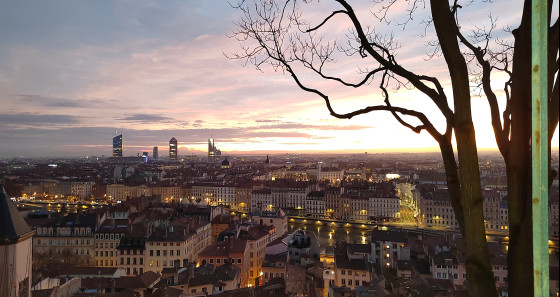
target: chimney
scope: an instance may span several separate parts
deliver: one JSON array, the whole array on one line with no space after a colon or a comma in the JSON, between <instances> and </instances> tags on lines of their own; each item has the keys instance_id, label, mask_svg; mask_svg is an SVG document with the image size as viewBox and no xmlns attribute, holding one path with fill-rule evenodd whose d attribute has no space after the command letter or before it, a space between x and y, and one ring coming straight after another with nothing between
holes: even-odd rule
<instances>
[{"instance_id":1,"label":"chimney","mask_svg":"<svg viewBox=\"0 0 560 297\"><path fill-rule=\"evenodd\" d=\"M189 264L188 268L189 274L189 278L194 278L194 264Z\"/></svg>"}]
</instances>

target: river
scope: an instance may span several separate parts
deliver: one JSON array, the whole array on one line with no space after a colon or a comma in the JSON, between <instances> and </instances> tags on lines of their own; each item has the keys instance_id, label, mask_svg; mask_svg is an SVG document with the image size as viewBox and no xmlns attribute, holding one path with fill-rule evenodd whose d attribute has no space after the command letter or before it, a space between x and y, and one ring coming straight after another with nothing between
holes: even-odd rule
<instances>
[{"instance_id":1,"label":"river","mask_svg":"<svg viewBox=\"0 0 560 297\"><path fill-rule=\"evenodd\" d=\"M351 243L369 243L371 238L371 230L363 225L353 225L345 224L345 225L323 222L295 220L295 221L290 220L288 224L290 233L296 230L312 231L318 238L321 250L321 253L331 253L333 247L337 241L345 241Z\"/></svg>"}]
</instances>

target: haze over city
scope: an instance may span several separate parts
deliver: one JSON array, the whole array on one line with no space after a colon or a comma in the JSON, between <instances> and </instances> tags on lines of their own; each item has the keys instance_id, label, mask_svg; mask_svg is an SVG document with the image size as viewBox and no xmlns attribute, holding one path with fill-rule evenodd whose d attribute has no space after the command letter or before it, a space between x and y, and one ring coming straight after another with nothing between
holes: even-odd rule
<instances>
[{"instance_id":1,"label":"haze over city","mask_svg":"<svg viewBox=\"0 0 560 297\"><path fill-rule=\"evenodd\" d=\"M171 136L178 139L180 154L202 153L206 148L207 138L214 137L222 150L230 152L278 152L289 151L312 152L330 152L437 151L437 143L425 132L416 134L398 124L388 112L377 112L345 120L332 118L320 98L301 91L289 76L266 67L262 73L238 60L227 59L226 55L239 50L239 41L228 37L234 30L238 16L227 1L182 1L86 2L60 1L48 2L17 1L5 3L0 15L0 33L2 40L0 47L0 157L16 157L110 155L112 136L123 133L124 155L135 155L159 145L164 151ZM440 57L426 62L427 38L419 38L423 32L385 25L386 33L393 32L400 38L401 48L397 51L400 61L413 69L421 69L430 74L446 72ZM491 4L477 3L463 9L464 26L487 23L490 11L502 27L495 30L497 37L508 36L500 29L516 26L521 12L509 0ZM373 85L359 92L333 88L335 110L343 112L384 100L378 90ZM473 97L478 148L497 149L491 128L488 105L484 97ZM392 93L392 101L405 107L421 109L429 115L436 108L415 91L399 90ZM319 17L331 8L322 2L315 15ZM343 33L348 29L343 22L332 30ZM371 5L367 2L356 6L367 13ZM349 75L356 71L356 64L347 64ZM443 130L443 120L435 118L434 123ZM558 148L558 130L552 144ZM504 94L497 82L495 88L499 95Z\"/></svg>"}]
</instances>

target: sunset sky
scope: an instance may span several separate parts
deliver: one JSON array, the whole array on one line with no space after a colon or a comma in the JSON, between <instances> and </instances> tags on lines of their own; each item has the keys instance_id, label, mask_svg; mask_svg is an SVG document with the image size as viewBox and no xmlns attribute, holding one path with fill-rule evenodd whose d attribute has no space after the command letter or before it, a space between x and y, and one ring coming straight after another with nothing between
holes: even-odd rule
<instances>
[{"instance_id":1,"label":"sunset sky","mask_svg":"<svg viewBox=\"0 0 560 297\"><path fill-rule=\"evenodd\" d=\"M135 155L159 145L161 154L166 154L169 139L175 137L179 142L179 155L198 153L206 150L207 139L212 136L222 152L339 151L363 152L435 150L436 142L426 133L416 134L400 125L391 115L383 112L358 116L350 120L339 120L330 116L321 98L300 90L289 76L268 67L261 72L241 61L228 59L223 55L239 51L239 42L227 36L234 32L239 13L223 0L150 1L146 0L114 1L35 1L21 0L3 2L0 14L0 157L111 155L111 137L123 133L124 156ZM393 32L401 46L396 53L400 64L419 73L437 76L450 91L442 57L426 61L430 36L420 38L424 31L421 24L425 11L418 11L418 17L404 30L391 24L380 24L369 14L372 8L371 1L348 1L355 4L364 21L386 33ZM497 37L507 39L509 35L500 30L506 27L517 28L521 11L520 1L497 1L493 3L477 3L465 8L460 16L464 28L487 25L489 12L498 20ZM342 112L374 104L382 104L383 98L374 84L358 92L318 81L318 85L332 95L334 108ZM495 148L486 98L474 96L472 102L479 148ZM434 117L436 126L442 130L442 120L428 100L415 90L401 90L391 93L393 105L419 109ZM329 14L330 1L321 1L309 16L311 23ZM346 19L334 18L328 32L343 35L348 29ZM356 77L356 60L336 61L350 77ZM503 76L496 76L495 88L503 98ZM399 19L404 10L397 10L394 18ZM558 147L558 130L553 143Z\"/></svg>"}]
</instances>

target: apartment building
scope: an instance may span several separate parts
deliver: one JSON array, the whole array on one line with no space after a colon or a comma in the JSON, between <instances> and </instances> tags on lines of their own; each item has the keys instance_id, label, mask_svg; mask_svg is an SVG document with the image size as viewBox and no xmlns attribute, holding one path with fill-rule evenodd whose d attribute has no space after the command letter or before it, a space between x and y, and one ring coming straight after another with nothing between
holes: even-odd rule
<instances>
[{"instance_id":1,"label":"apartment building","mask_svg":"<svg viewBox=\"0 0 560 297\"><path fill-rule=\"evenodd\" d=\"M325 216L332 219L336 217L335 216L336 211L339 207L341 191L340 187L327 187L325 190Z\"/></svg>"},{"instance_id":2,"label":"apartment building","mask_svg":"<svg viewBox=\"0 0 560 297\"><path fill-rule=\"evenodd\" d=\"M90 198L92 194L92 188L95 183L96 182L82 181L76 181L71 183L71 195L81 200L88 198Z\"/></svg>"},{"instance_id":3,"label":"apartment building","mask_svg":"<svg viewBox=\"0 0 560 297\"><path fill-rule=\"evenodd\" d=\"M101 225L95 233L95 237L94 241L95 251L94 261L96 266L103 267L118 267L117 253L118 253L117 248L120 242L120 239L129 233L130 227L130 221L127 219L105 219Z\"/></svg>"},{"instance_id":4,"label":"apartment building","mask_svg":"<svg viewBox=\"0 0 560 297\"><path fill-rule=\"evenodd\" d=\"M368 263L367 256L359 254L349 253L345 242L339 242L335 248L334 275L335 273L334 285L340 287L345 286L349 288L354 289L359 286L366 286L372 278L370 268Z\"/></svg>"},{"instance_id":5,"label":"apartment building","mask_svg":"<svg viewBox=\"0 0 560 297\"><path fill-rule=\"evenodd\" d=\"M98 217L94 214L70 214L63 217L59 217L42 226L36 226L36 233L33 238L33 251L34 257L49 257L67 264L78 265L95 265L94 258L95 247L94 240L94 235L98 225Z\"/></svg>"},{"instance_id":6,"label":"apartment building","mask_svg":"<svg viewBox=\"0 0 560 297\"><path fill-rule=\"evenodd\" d=\"M370 209L369 204L369 200L368 198L363 196L364 195L359 195L357 196L352 198L350 202L351 216L351 220L353 220L359 222L366 222L369 218L370 217L369 210Z\"/></svg>"},{"instance_id":7,"label":"apartment building","mask_svg":"<svg viewBox=\"0 0 560 297\"><path fill-rule=\"evenodd\" d=\"M122 184L112 184L107 186L107 197L108 197L116 201L125 201L132 198L144 196L152 196L152 189L145 185L133 186L129 186Z\"/></svg>"},{"instance_id":8,"label":"apartment building","mask_svg":"<svg viewBox=\"0 0 560 297\"><path fill-rule=\"evenodd\" d=\"M397 261L402 260L410 260L410 249L407 245L408 240L406 232L400 231L381 230L376 228L372 232L371 242L373 246L373 251L371 257L372 263L379 263L382 269L389 268L396 268Z\"/></svg>"},{"instance_id":9,"label":"apartment building","mask_svg":"<svg viewBox=\"0 0 560 297\"><path fill-rule=\"evenodd\" d=\"M152 188L152 195L161 197L160 201L165 203L169 203L173 201L181 201L179 200L183 197L182 194L182 188L179 186L157 186Z\"/></svg>"},{"instance_id":10,"label":"apartment building","mask_svg":"<svg viewBox=\"0 0 560 297\"><path fill-rule=\"evenodd\" d=\"M262 210L272 210L273 205L271 189L267 188L263 188L265 189L260 189L252 191L251 196L251 208L256 208Z\"/></svg>"},{"instance_id":11,"label":"apartment building","mask_svg":"<svg viewBox=\"0 0 560 297\"><path fill-rule=\"evenodd\" d=\"M236 208L234 209L241 211L249 211L252 206L252 198L253 186L250 184L246 184L244 185L240 185L236 187L235 200L235 204Z\"/></svg>"},{"instance_id":12,"label":"apartment building","mask_svg":"<svg viewBox=\"0 0 560 297\"><path fill-rule=\"evenodd\" d=\"M325 191L313 191L308 194L305 201L305 214L310 217L321 218L325 216Z\"/></svg>"},{"instance_id":13,"label":"apartment building","mask_svg":"<svg viewBox=\"0 0 560 297\"><path fill-rule=\"evenodd\" d=\"M217 188L218 184L212 183L197 183L192 185L192 196L194 199L207 201L206 202L210 205L216 205L217 201L216 197L217 193Z\"/></svg>"},{"instance_id":14,"label":"apartment building","mask_svg":"<svg viewBox=\"0 0 560 297\"><path fill-rule=\"evenodd\" d=\"M395 221L400 218L400 198L395 195L376 192L368 192L365 194L368 199L368 206L369 214L370 218L378 220Z\"/></svg>"},{"instance_id":15,"label":"apartment building","mask_svg":"<svg viewBox=\"0 0 560 297\"><path fill-rule=\"evenodd\" d=\"M232 238L228 238L228 240L216 242L205 248L198 253L197 266L203 265L206 263L219 266L230 263L240 268L240 280L241 278L240 287L247 287L249 284L249 264L250 254L247 240Z\"/></svg>"},{"instance_id":16,"label":"apartment building","mask_svg":"<svg viewBox=\"0 0 560 297\"><path fill-rule=\"evenodd\" d=\"M168 228L162 227L154 228L154 230L146 240L146 253L145 258L144 271L153 271L157 273L161 273L162 269L169 267L183 267L187 266L188 259L187 254L187 242L190 237L192 237L192 234L187 234L187 230L184 228L174 228L173 226Z\"/></svg>"},{"instance_id":17,"label":"apartment building","mask_svg":"<svg viewBox=\"0 0 560 297\"><path fill-rule=\"evenodd\" d=\"M254 210L251 215L253 222L263 225L274 226L275 230L275 234L273 236L273 240L278 237L283 235L288 232L288 219L285 213L281 209L274 211L268 211Z\"/></svg>"},{"instance_id":18,"label":"apartment building","mask_svg":"<svg viewBox=\"0 0 560 297\"><path fill-rule=\"evenodd\" d=\"M271 186L272 202L273 208L278 209L276 208L288 209L286 208L294 209L303 210L305 205L305 201L308 194L311 190L310 182L288 180L284 179L280 179L273 182Z\"/></svg>"},{"instance_id":19,"label":"apartment building","mask_svg":"<svg viewBox=\"0 0 560 297\"><path fill-rule=\"evenodd\" d=\"M138 233L144 233L142 232L134 232L134 234L126 235L121 238L117 247L117 257L118 267L126 269L126 275L132 275L137 276L142 275L145 271L145 263L146 240L146 236L142 235L138 235Z\"/></svg>"},{"instance_id":20,"label":"apartment building","mask_svg":"<svg viewBox=\"0 0 560 297\"><path fill-rule=\"evenodd\" d=\"M235 208L237 207L236 198L236 194L237 188L233 185L221 185L216 187L216 193L215 200L218 205L223 205L229 208Z\"/></svg>"}]
</instances>

